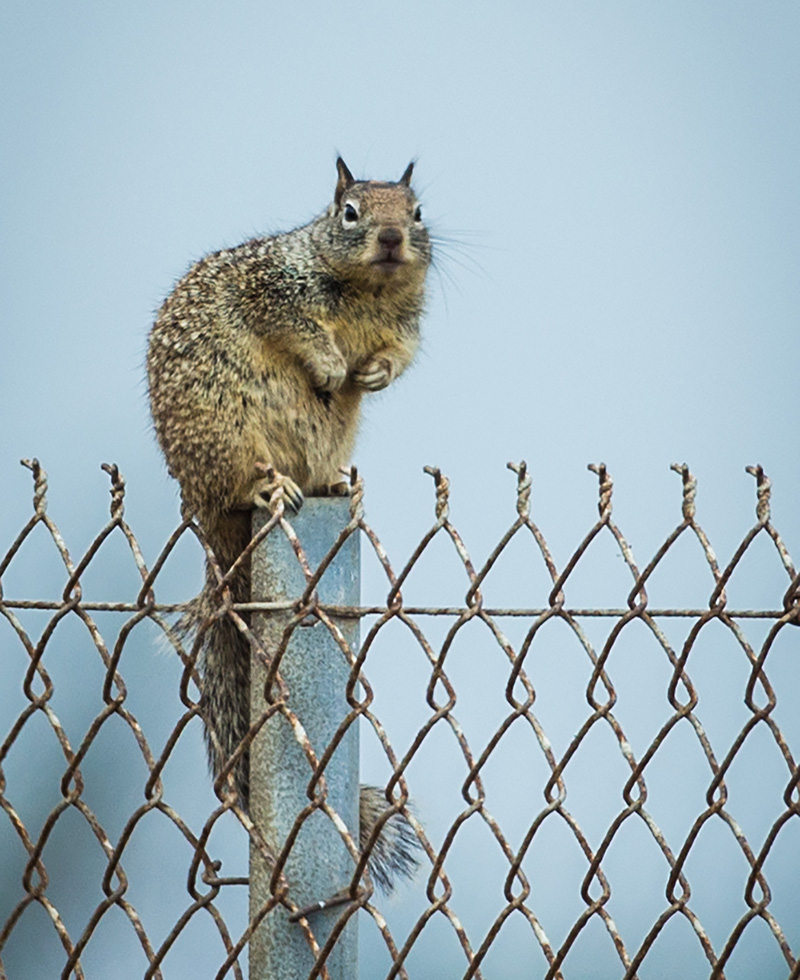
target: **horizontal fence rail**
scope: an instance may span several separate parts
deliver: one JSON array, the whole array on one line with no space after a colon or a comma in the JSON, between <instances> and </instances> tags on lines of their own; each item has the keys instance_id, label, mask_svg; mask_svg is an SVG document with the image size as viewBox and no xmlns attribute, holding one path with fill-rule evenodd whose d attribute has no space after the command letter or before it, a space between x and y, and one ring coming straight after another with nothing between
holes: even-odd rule
<instances>
[{"instance_id":1,"label":"horizontal fence rail","mask_svg":"<svg viewBox=\"0 0 800 980\"><path fill-rule=\"evenodd\" d=\"M516 475L516 517L488 556L475 563L449 515L449 480L434 468L435 519L406 561L393 566L376 532L363 518L363 485L353 470L345 519L322 555L314 554L278 489L248 551L281 544L298 585L289 596L235 604L212 554L206 553L217 576L215 617L229 617L250 640L267 699L255 704L245 751L280 716L296 745L304 797L282 820L282 837L268 841L258 820L241 809L227 771L212 781L200 757L202 671L199 643L175 626L186 602L160 601L159 591L182 547L191 542L193 569L204 549L202 530L188 513L151 564L124 516L125 481L111 465L111 519L75 561L47 509L47 475L33 459L34 513L0 560L0 706L0 977L244 977L270 918L301 938L311 977L331 977L343 942L351 964L357 919L363 949L361 977L641 978L665 976L800 979L800 772L796 758L800 689L800 577L770 515L771 484L761 467L748 467L756 486L756 519L726 562L719 561L696 515L696 481L686 465L672 466L682 481L682 518L643 567L612 517L612 482L605 465L591 466L599 485L598 517L561 568L531 514L531 479L525 463L509 466ZM405 813L418 840L421 868L388 904L372 886L351 814L338 803L337 747L359 743L385 787L386 821ZM293 697L287 649L305 632L325 635L327 657L338 661L341 712L322 745ZM348 879L323 916L295 899L292 847L314 821L328 824ZM571 605L569 591L598 539L611 542L627 581L614 607ZM699 556L709 587L686 608L650 606L648 590L687 540ZM434 549L444 544L465 584L461 604L407 606L402 595ZM368 556L370 596L382 575L385 602L330 602L326 576L353 544ZM13 579L28 550L44 546L57 557L58 595L38 598L13 594ZM756 578L768 559L781 572L766 608L729 608L730 584L754 555ZM111 547L138 576L123 602L84 597L85 585ZM530 607L483 601L490 582L528 581L535 563L543 586ZM241 845L267 870L248 913ZM522 537L530 547L525 556L504 567ZM122 973L120 949L136 964Z\"/></svg>"}]
</instances>

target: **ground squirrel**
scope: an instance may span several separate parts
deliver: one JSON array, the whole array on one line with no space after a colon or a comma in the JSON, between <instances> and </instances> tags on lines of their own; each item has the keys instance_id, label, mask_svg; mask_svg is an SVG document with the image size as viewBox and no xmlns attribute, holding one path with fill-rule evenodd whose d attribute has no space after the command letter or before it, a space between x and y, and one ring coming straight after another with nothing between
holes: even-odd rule
<instances>
[{"instance_id":1,"label":"ground squirrel","mask_svg":"<svg viewBox=\"0 0 800 980\"><path fill-rule=\"evenodd\" d=\"M228 570L250 540L250 509L265 506L277 480L283 487L285 501L298 510L305 494L326 493L339 486L354 443L363 393L384 388L409 365L417 347L431 243L411 184L412 163L397 182L356 181L340 157L334 201L326 211L306 226L211 254L194 265L162 305L150 335L147 363L151 409L157 436L171 473L180 483L184 504L198 519L222 571ZM206 632L203 650L203 709L211 768L217 773L249 729L249 647L246 639L227 616ZM376 882L390 888L393 873L412 870L414 835L402 817L387 822L370 866ZM378 789L361 787L361 837L364 842L387 803ZM249 568L243 565L231 585L234 602L250 600ZM249 763L245 758L235 774L240 800L247 807ZM196 601L189 619L197 622L211 611L207 591Z\"/></svg>"}]
</instances>

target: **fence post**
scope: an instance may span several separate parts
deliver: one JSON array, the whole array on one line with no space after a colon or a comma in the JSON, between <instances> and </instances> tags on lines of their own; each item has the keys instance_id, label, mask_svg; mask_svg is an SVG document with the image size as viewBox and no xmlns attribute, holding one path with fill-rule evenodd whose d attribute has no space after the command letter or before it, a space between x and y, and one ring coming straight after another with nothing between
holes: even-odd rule
<instances>
[{"instance_id":1,"label":"fence post","mask_svg":"<svg viewBox=\"0 0 800 980\"><path fill-rule=\"evenodd\" d=\"M319 622L295 628L279 671L289 691L288 705L302 725L319 758L349 710L345 695L350 666L325 625ZM301 810L308 804L307 788L311 775L310 766L287 719L277 713L268 721L253 741L250 757L250 813L274 853L279 853ZM350 882L354 868L353 860L329 817L317 810L305 821L284 867L292 901L300 907L333 896ZM250 939L249 980L298 980L309 975L315 961L300 925L288 922L288 913L281 905L268 914ZM306 582L293 548L279 527L254 552L252 562L253 601L295 599L304 593ZM335 497L307 498L299 514L287 514L313 571L317 568L349 520L349 500ZM352 725L325 769L328 799L358 842L358 726ZM360 600L360 556L358 535L349 538L317 585L321 603L357 606ZM357 979L357 920L353 915L325 963L330 980ZM281 611L253 615L253 627L266 652L276 648L293 613ZM251 844L250 859L250 916L269 899L271 870ZM256 718L264 711L264 666L253 657L251 668L251 715ZM336 908L314 914L310 926L321 947L342 910ZM358 648L359 620L353 618L336 620L352 650ZM257 511L252 528L257 531L271 515Z\"/></svg>"}]
</instances>

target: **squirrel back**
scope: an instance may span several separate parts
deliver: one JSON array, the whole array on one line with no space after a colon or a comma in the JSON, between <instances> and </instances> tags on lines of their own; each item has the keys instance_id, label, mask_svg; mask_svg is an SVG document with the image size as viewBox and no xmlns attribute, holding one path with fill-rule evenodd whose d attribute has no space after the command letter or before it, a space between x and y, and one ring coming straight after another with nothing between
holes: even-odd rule
<instances>
[{"instance_id":1,"label":"squirrel back","mask_svg":"<svg viewBox=\"0 0 800 980\"><path fill-rule=\"evenodd\" d=\"M301 507L304 494L347 492L340 472L348 463L356 435L362 396L385 387L409 366L417 347L431 245L411 183L412 164L397 182L356 181L340 157L334 200L328 209L304 227L213 253L197 262L177 284L160 309L150 335L147 364L151 410L156 433L170 472L179 482L185 507L198 518L207 543L224 575L250 542L251 509L266 506L278 486L293 509ZM222 616L204 631L202 640L203 710L211 766L218 774L249 730L249 644L230 617ZM391 887L393 872L408 873L413 867L413 831L399 815L388 821L373 851L372 874L384 887ZM206 587L180 625L187 631L197 630L214 613L217 573L209 563ZM362 790L361 840L366 841L382 811L380 791L365 786ZM250 568L242 562L230 585L234 603L250 599ZM245 755L233 774L241 804L247 806L250 763Z\"/></svg>"}]
</instances>

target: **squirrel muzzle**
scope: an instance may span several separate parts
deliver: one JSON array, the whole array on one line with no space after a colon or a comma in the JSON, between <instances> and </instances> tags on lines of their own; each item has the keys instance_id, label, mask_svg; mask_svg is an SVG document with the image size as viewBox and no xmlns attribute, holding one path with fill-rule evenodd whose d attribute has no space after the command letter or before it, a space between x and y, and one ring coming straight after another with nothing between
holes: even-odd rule
<instances>
[{"instance_id":1,"label":"squirrel muzzle","mask_svg":"<svg viewBox=\"0 0 800 980\"><path fill-rule=\"evenodd\" d=\"M377 236L375 255L371 261L371 265L389 274L394 272L408 261L406 251L406 241L405 236L401 229L394 227L386 227L381 229Z\"/></svg>"}]
</instances>

